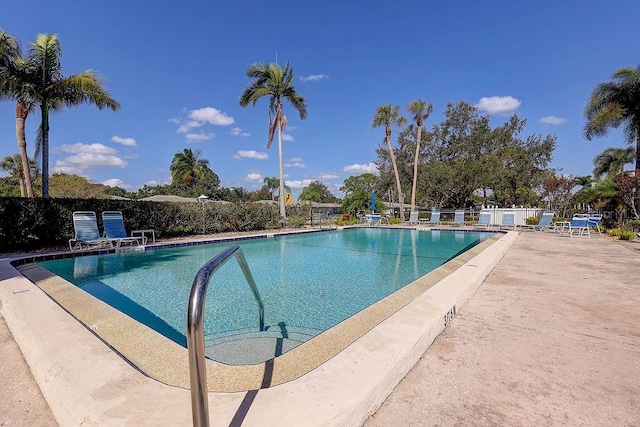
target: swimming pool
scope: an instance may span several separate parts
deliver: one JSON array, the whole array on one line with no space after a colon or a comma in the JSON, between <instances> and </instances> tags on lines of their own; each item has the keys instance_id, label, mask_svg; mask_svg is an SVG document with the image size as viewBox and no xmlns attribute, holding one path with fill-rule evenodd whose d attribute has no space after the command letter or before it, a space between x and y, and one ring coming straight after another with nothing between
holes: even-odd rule
<instances>
[{"instance_id":1,"label":"swimming pool","mask_svg":"<svg viewBox=\"0 0 640 427\"><path fill-rule=\"evenodd\" d=\"M255 364L278 356L361 311L493 235L485 232L400 230L376 228L356 228L335 232L319 232L239 241L265 304L265 324L279 349L255 352L255 348L239 346L237 351L228 351L228 343L242 339L254 343L259 339L256 304L237 264L227 262L212 278L205 308L205 332L210 358L228 364ZM188 295L196 272L206 262L230 244L225 242L190 247L83 257L40 262L43 267L179 344L185 347L185 324ZM269 347L273 341L261 343Z\"/></svg>"}]
</instances>

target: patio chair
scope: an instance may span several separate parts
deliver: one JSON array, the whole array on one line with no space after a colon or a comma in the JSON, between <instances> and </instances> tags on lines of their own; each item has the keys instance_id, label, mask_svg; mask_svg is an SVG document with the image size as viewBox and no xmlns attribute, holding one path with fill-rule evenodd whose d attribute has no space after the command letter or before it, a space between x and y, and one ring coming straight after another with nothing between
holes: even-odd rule
<instances>
[{"instance_id":1,"label":"patio chair","mask_svg":"<svg viewBox=\"0 0 640 427\"><path fill-rule=\"evenodd\" d=\"M424 222L430 225L435 225L440 224L440 220L441 214L439 211L433 211L432 210L431 215L428 221L426 219ZM422 222L422 220L419 221Z\"/></svg>"},{"instance_id":2,"label":"patio chair","mask_svg":"<svg viewBox=\"0 0 640 427\"><path fill-rule=\"evenodd\" d=\"M110 239L101 237L97 224L97 220L95 212L89 211L77 211L73 213L73 221L75 236L69 240L69 245L71 252L75 249L83 249L83 245L87 249L93 247L113 247L113 241Z\"/></svg>"},{"instance_id":3,"label":"patio chair","mask_svg":"<svg viewBox=\"0 0 640 427\"><path fill-rule=\"evenodd\" d=\"M590 230L591 226L589 222L589 216L586 214L574 214L571 221L568 225L566 231L562 231L561 234L569 234L570 237L573 237L573 232L577 233L578 237L586 237L590 238Z\"/></svg>"},{"instance_id":4,"label":"patio chair","mask_svg":"<svg viewBox=\"0 0 640 427\"><path fill-rule=\"evenodd\" d=\"M491 225L491 212L487 210L481 210L479 214L479 220L477 225L479 226L483 226L490 227Z\"/></svg>"},{"instance_id":5,"label":"patio chair","mask_svg":"<svg viewBox=\"0 0 640 427\"><path fill-rule=\"evenodd\" d=\"M556 228L552 222L555 214L554 212L544 212L542 215L538 224L528 225L523 226L531 229L535 231L551 230L551 226L552 227Z\"/></svg>"},{"instance_id":6,"label":"patio chair","mask_svg":"<svg viewBox=\"0 0 640 427\"><path fill-rule=\"evenodd\" d=\"M454 219L451 225L457 226L461 226L465 225L464 216L466 211L462 210L456 210L454 214Z\"/></svg>"},{"instance_id":7,"label":"patio chair","mask_svg":"<svg viewBox=\"0 0 640 427\"><path fill-rule=\"evenodd\" d=\"M419 212L417 211L412 211L411 210L410 215L408 222L410 224L418 224L419 222Z\"/></svg>"},{"instance_id":8,"label":"patio chair","mask_svg":"<svg viewBox=\"0 0 640 427\"><path fill-rule=\"evenodd\" d=\"M515 212L513 211L504 211L503 214L501 224L502 227L511 227L515 230L516 226L515 221Z\"/></svg>"},{"instance_id":9,"label":"patio chair","mask_svg":"<svg viewBox=\"0 0 640 427\"><path fill-rule=\"evenodd\" d=\"M590 213L592 214L589 214L588 222L590 226L596 228L597 232L598 230L599 235L601 235L601 231L599 225L602 219L602 214L596 214Z\"/></svg>"},{"instance_id":10,"label":"patio chair","mask_svg":"<svg viewBox=\"0 0 640 427\"><path fill-rule=\"evenodd\" d=\"M106 238L111 240L119 247L124 244L138 245L142 245L146 244L146 236L132 237L127 236L124 225L122 213L119 211L105 211L102 213L103 225Z\"/></svg>"}]
</instances>

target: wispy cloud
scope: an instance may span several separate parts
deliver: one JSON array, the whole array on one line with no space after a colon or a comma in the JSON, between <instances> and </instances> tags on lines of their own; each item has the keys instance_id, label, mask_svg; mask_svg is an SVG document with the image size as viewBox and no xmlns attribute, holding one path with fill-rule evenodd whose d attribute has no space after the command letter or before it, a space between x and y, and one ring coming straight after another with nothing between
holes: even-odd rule
<instances>
[{"instance_id":1,"label":"wispy cloud","mask_svg":"<svg viewBox=\"0 0 640 427\"><path fill-rule=\"evenodd\" d=\"M250 173L245 176L244 180L250 182L255 183L264 181L263 180L263 178L261 174L259 173Z\"/></svg>"},{"instance_id":2,"label":"wispy cloud","mask_svg":"<svg viewBox=\"0 0 640 427\"><path fill-rule=\"evenodd\" d=\"M289 134L282 133L282 140L284 141L288 141L293 142L294 140L293 136L292 136Z\"/></svg>"},{"instance_id":3,"label":"wispy cloud","mask_svg":"<svg viewBox=\"0 0 640 427\"><path fill-rule=\"evenodd\" d=\"M561 118L554 116L545 116L547 117L543 117L538 121L542 124L554 125L558 125L566 123L569 120L562 118Z\"/></svg>"},{"instance_id":4,"label":"wispy cloud","mask_svg":"<svg viewBox=\"0 0 640 427\"><path fill-rule=\"evenodd\" d=\"M319 172L318 177L320 180L330 180L337 179L341 176L340 175L333 173L320 173Z\"/></svg>"},{"instance_id":5,"label":"wispy cloud","mask_svg":"<svg viewBox=\"0 0 640 427\"><path fill-rule=\"evenodd\" d=\"M301 189L307 186L313 182L313 180L309 179L303 179L305 180L300 180L286 181L286 185L290 187L292 189Z\"/></svg>"},{"instance_id":6,"label":"wispy cloud","mask_svg":"<svg viewBox=\"0 0 640 427\"><path fill-rule=\"evenodd\" d=\"M212 139L215 135L211 133L208 134L202 133L189 133L185 135L185 139L187 143L195 143L204 141Z\"/></svg>"},{"instance_id":7,"label":"wispy cloud","mask_svg":"<svg viewBox=\"0 0 640 427\"><path fill-rule=\"evenodd\" d=\"M129 146L136 146L137 144L135 139L133 138L125 138L117 136L112 136L111 141L115 142L122 145Z\"/></svg>"},{"instance_id":8,"label":"wispy cloud","mask_svg":"<svg viewBox=\"0 0 640 427\"><path fill-rule=\"evenodd\" d=\"M266 153L260 152L253 150L239 150L236 154L231 157L235 159L247 158L251 158L260 160L264 160L268 159L268 154Z\"/></svg>"},{"instance_id":9,"label":"wispy cloud","mask_svg":"<svg viewBox=\"0 0 640 427\"><path fill-rule=\"evenodd\" d=\"M114 178L106 180L101 183L105 185L112 187L119 187L128 190L130 190L134 188L130 185L126 184L120 179Z\"/></svg>"},{"instance_id":10,"label":"wispy cloud","mask_svg":"<svg viewBox=\"0 0 640 427\"><path fill-rule=\"evenodd\" d=\"M491 115L501 114L505 114L514 111L521 105L521 101L511 96L495 96L491 97L482 97L477 105L479 111L485 112Z\"/></svg>"},{"instance_id":11,"label":"wispy cloud","mask_svg":"<svg viewBox=\"0 0 640 427\"><path fill-rule=\"evenodd\" d=\"M70 154L70 155L56 161L53 168L53 172L78 173L91 167L117 167L122 168L126 167L128 163L117 155L117 151L114 148L108 147L100 143L89 144L77 143L75 144L66 144L56 147L54 151Z\"/></svg>"},{"instance_id":12,"label":"wispy cloud","mask_svg":"<svg viewBox=\"0 0 640 427\"><path fill-rule=\"evenodd\" d=\"M205 107L197 110L190 110L184 118L172 118L168 121L180 125L177 132L182 133L186 133L191 129L204 126L205 124L209 124L219 126L226 126L234 123L234 119L219 109L211 107Z\"/></svg>"},{"instance_id":13,"label":"wispy cloud","mask_svg":"<svg viewBox=\"0 0 640 427\"><path fill-rule=\"evenodd\" d=\"M251 135L250 134L246 132L243 132L240 127L235 127L230 130L229 134L233 136L243 136L247 137Z\"/></svg>"},{"instance_id":14,"label":"wispy cloud","mask_svg":"<svg viewBox=\"0 0 640 427\"><path fill-rule=\"evenodd\" d=\"M361 174L365 173L378 174L378 169L375 163L371 162L372 163L362 165L360 164L356 164L348 165L343 168L343 171L348 172L354 173Z\"/></svg>"},{"instance_id":15,"label":"wispy cloud","mask_svg":"<svg viewBox=\"0 0 640 427\"><path fill-rule=\"evenodd\" d=\"M303 159L299 157L297 157L288 160L284 162L284 167L293 168L299 168L301 169L306 168L305 164L303 163Z\"/></svg>"},{"instance_id":16,"label":"wispy cloud","mask_svg":"<svg viewBox=\"0 0 640 427\"><path fill-rule=\"evenodd\" d=\"M326 74L314 74L312 75L306 76L302 76L301 75L300 80L304 82L311 81L317 81L327 79L329 79L330 76Z\"/></svg>"}]
</instances>

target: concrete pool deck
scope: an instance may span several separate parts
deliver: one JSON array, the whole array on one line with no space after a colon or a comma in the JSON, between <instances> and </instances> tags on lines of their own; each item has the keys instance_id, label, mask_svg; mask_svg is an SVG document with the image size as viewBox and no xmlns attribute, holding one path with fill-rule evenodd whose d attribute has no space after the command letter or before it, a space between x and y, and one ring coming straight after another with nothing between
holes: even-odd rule
<instances>
[{"instance_id":1,"label":"concrete pool deck","mask_svg":"<svg viewBox=\"0 0 640 427\"><path fill-rule=\"evenodd\" d=\"M529 233L522 234L470 302L424 355L423 360L431 358L428 371L417 374L422 363L414 368L369 423L373 425L490 424L586 424L599 423L638 424L638 399L640 339L637 330L640 323L639 293L640 281L640 253L603 238L571 239L548 233ZM368 334L373 341L350 349L354 357L341 376L331 375L323 381L287 389L291 383L253 393L231 393L210 401L213 425L359 425L362 419L331 418L327 412L336 400L353 400L354 396L341 394L354 380L353 373L366 359L366 353L377 353L384 358L388 356L384 331L375 330ZM153 399L160 386L149 388L148 378L129 373L120 385L108 384L93 390L90 396L69 396L87 415L84 419L59 420L61 425L93 424L126 425L155 424L190 425L190 408L187 390L174 390L174 401L157 401L142 418L134 414L139 405L146 408L145 398ZM587 332L583 321L558 310L556 303L573 302L568 306L593 314ZM568 391L564 383L583 380L606 392L595 402L590 387L574 387L568 396L557 391ZM112 408L101 419L95 419L90 412L92 399L109 400ZM21 347L32 345L20 335L34 326L34 318L16 327L12 318L12 332ZM14 413L22 396L17 389L10 401L0 400L0 414ZM45 378L44 390L64 372L40 372L37 360L30 363L32 372ZM89 378L80 379L78 386L104 381L107 373L95 365ZM541 394L556 396L549 414L536 406ZM562 411L566 406L577 401L593 408L591 412ZM23 283L7 297L16 299L25 294L35 295L37 289L27 289ZM52 350L38 355L44 359L58 359L59 367L65 367L65 357ZM309 387L316 388L320 401L299 403L299 397L309 396ZM335 368L336 357L315 370L316 377ZM3 360L0 373L4 379L29 382L14 377ZM20 278L0 270L3 286ZM103 353L102 347L88 343L90 353ZM536 352L516 351L537 342ZM579 351L567 352L566 347L577 340ZM142 394L136 399L122 396L132 390ZM548 327L551 320L563 323L559 330ZM63 403L49 401L56 415ZM367 388L371 379L365 378L357 386ZM505 371L514 375L510 383L503 378ZM506 404L499 399L502 393L510 393ZM494 309L485 318L486 304ZM12 422L19 425L22 420L14 415ZM589 367L601 374L589 376ZM410 383L410 396L402 393ZM76 349L68 349L68 357L72 357ZM33 317L38 318L37 307L33 307ZM407 407L397 406L397 400L406 403ZM70 366L66 368L82 370L83 366ZM615 369L625 374L615 378ZM537 383L548 384L550 389L546 390ZM462 327L469 321L473 327ZM496 307L505 309L496 314ZM613 362L603 363L605 357Z\"/></svg>"}]
</instances>

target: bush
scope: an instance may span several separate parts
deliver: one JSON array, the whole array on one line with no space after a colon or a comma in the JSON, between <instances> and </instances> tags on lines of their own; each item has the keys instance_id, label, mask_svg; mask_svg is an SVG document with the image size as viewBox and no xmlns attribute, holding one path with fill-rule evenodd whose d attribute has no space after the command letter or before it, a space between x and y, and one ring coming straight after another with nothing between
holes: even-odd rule
<instances>
[{"instance_id":1,"label":"bush","mask_svg":"<svg viewBox=\"0 0 640 427\"><path fill-rule=\"evenodd\" d=\"M540 220L539 218L535 217L530 217L526 218L526 224L529 225L538 225Z\"/></svg>"},{"instance_id":2,"label":"bush","mask_svg":"<svg viewBox=\"0 0 640 427\"><path fill-rule=\"evenodd\" d=\"M614 237L618 237L619 240L632 240L634 239L636 235L634 231L628 230L629 229L617 228L619 229L615 229L608 231L609 234Z\"/></svg>"},{"instance_id":3,"label":"bush","mask_svg":"<svg viewBox=\"0 0 640 427\"><path fill-rule=\"evenodd\" d=\"M401 224L402 222L402 220L398 218L389 218L389 224L392 225Z\"/></svg>"},{"instance_id":4,"label":"bush","mask_svg":"<svg viewBox=\"0 0 640 427\"><path fill-rule=\"evenodd\" d=\"M198 203L186 203L99 199L70 199L60 198L52 199L8 197L0 199L0 252L28 251L54 247L66 247L69 239L74 237L72 215L73 211L95 211L98 219L98 227L102 229L101 212L109 210L122 211L127 232L140 229L154 229L157 237L182 237L191 235L249 231L277 228L281 225L277 207L258 203L235 203L231 204L207 203L204 206Z\"/></svg>"},{"instance_id":5,"label":"bush","mask_svg":"<svg viewBox=\"0 0 640 427\"><path fill-rule=\"evenodd\" d=\"M287 226L295 228L301 228L305 226L306 222L306 218L300 215L293 215L287 218Z\"/></svg>"}]
</instances>

